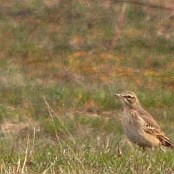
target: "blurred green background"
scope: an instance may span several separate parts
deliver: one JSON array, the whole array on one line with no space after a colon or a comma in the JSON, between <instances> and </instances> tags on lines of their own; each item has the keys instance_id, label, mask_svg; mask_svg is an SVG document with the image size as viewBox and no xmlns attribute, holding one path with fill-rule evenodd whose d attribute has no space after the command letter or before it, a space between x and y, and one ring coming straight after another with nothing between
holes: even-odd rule
<instances>
[{"instance_id":1,"label":"blurred green background","mask_svg":"<svg viewBox=\"0 0 174 174\"><path fill-rule=\"evenodd\" d=\"M0 99L0 122L1 126L0 155L1 162L0 167L0 173L90 173L159 173L172 172L174 168L173 155L169 152L164 155L160 150L144 154L137 148L131 150L125 139L121 123L122 113L121 104L115 98L113 94L127 90L133 90L138 96L142 104L157 120L164 131L174 140L174 115L173 98L174 84L174 13L172 1L137 1L128 3L111 0L35 0L21 1L0 1ZM119 143L123 151L123 157L117 158Z\"/></svg>"}]
</instances>

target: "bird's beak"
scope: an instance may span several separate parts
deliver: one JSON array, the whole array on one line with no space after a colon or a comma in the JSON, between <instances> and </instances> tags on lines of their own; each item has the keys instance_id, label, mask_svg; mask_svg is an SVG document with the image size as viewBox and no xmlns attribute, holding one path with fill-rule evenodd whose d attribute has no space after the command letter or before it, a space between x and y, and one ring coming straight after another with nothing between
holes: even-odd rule
<instances>
[{"instance_id":1,"label":"bird's beak","mask_svg":"<svg viewBox=\"0 0 174 174\"><path fill-rule=\"evenodd\" d=\"M115 94L116 97L120 98L121 96L121 94Z\"/></svg>"}]
</instances>

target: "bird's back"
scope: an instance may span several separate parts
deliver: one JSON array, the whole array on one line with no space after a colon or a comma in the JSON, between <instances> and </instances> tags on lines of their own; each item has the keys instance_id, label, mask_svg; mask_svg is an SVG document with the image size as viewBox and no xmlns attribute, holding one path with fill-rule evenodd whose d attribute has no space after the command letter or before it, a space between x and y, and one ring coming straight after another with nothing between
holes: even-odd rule
<instances>
[{"instance_id":1,"label":"bird's back","mask_svg":"<svg viewBox=\"0 0 174 174\"><path fill-rule=\"evenodd\" d=\"M156 121L153 116L150 116L152 115L148 113L145 109L140 106L137 108L135 108L139 116L146 122L147 126L149 126L153 127L157 129L160 129L160 127L158 123Z\"/></svg>"}]
</instances>

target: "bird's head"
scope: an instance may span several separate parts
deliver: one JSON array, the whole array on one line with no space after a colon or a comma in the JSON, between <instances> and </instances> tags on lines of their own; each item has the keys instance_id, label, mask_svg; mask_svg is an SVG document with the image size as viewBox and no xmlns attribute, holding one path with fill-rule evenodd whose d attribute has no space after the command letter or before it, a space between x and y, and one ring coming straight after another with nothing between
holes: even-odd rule
<instances>
[{"instance_id":1,"label":"bird's head","mask_svg":"<svg viewBox=\"0 0 174 174\"><path fill-rule=\"evenodd\" d=\"M135 93L131 91L127 91L125 92L124 92L120 94L115 94L115 96L117 96L121 102L122 102L123 106L132 107L138 105L139 105L139 101Z\"/></svg>"}]
</instances>

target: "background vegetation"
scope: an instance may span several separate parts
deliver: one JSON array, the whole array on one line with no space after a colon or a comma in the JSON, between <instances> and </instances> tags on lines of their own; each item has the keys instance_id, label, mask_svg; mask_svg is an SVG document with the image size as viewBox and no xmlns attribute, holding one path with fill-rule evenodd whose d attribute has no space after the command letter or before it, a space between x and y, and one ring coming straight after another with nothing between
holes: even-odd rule
<instances>
[{"instance_id":1,"label":"background vegetation","mask_svg":"<svg viewBox=\"0 0 174 174\"><path fill-rule=\"evenodd\" d=\"M123 132L121 122L121 104L114 98L114 94L127 90L132 90L137 93L143 105L158 121L170 138L174 141L174 124L173 117L174 109L173 105L174 101L173 93L174 87L174 11L172 1L149 1L145 3L152 3L158 8L129 3L124 3L107 0L72 0L51 0L36 0L20 1L9 0L0 2L0 41L0 121L1 126L0 135L0 173L6 174L27 173L43 173L100 174L113 173L172 174L174 170L174 153L170 150L164 152L159 149L143 153L138 147L128 145ZM159 8L161 6L168 8Z\"/></svg>"}]
</instances>

